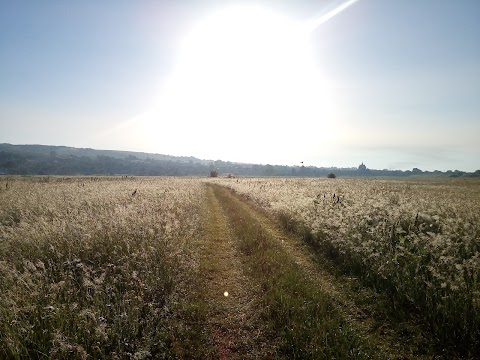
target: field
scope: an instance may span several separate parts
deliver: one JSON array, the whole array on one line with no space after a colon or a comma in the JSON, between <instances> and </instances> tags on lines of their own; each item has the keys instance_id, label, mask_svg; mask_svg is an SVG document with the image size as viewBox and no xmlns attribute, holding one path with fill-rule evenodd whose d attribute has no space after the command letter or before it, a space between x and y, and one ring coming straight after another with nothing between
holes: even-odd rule
<instances>
[{"instance_id":1,"label":"field","mask_svg":"<svg viewBox=\"0 0 480 360\"><path fill-rule=\"evenodd\" d=\"M0 359L118 359L195 358L247 359L264 358L331 359L478 358L480 351L480 182L472 179L419 180L349 179L222 178L88 177L0 178Z\"/></svg>"}]
</instances>

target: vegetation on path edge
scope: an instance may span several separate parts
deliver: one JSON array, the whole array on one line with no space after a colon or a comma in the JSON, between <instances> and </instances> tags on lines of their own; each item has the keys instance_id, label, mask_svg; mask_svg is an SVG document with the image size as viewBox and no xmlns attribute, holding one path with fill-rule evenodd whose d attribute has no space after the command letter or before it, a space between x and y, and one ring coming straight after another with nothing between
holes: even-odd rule
<instances>
[{"instance_id":1,"label":"vegetation on path edge","mask_svg":"<svg viewBox=\"0 0 480 360\"><path fill-rule=\"evenodd\" d=\"M85 359L89 358L138 359L168 358L191 359L341 359L345 358L360 359L450 358L457 353L444 351L436 346L426 323L398 311L387 294L366 284L323 253L324 248L314 245L318 238L297 220L268 211L268 202L259 202L252 196L222 185L243 185L238 181L161 178L108 178L98 179L72 178L43 182L36 178L26 179L16 178L0 183L0 359ZM331 207L348 202L342 193ZM323 201L314 202L316 213ZM261 193L267 191L262 183Z\"/></svg>"},{"instance_id":2,"label":"vegetation on path edge","mask_svg":"<svg viewBox=\"0 0 480 360\"><path fill-rule=\"evenodd\" d=\"M309 280L305 273L285 251L281 246L256 219L255 213L247 210L239 199L233 196L228 189L215 185L208 185L213 187L215 193L229 219L233 231L239 242L238 245L244 257L248 275L261 285L263 292L263 319L270 328L277 346L275 357L281 358L312 359L353 358L359 359L374 357L367 340L341 316L328 294Z\"/></svg>"}]
</instances>

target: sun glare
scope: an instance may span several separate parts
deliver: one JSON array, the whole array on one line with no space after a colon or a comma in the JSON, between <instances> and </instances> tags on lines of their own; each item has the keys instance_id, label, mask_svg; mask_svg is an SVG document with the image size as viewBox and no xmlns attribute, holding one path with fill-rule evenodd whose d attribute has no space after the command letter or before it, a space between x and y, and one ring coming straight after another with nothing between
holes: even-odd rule
<instances>
[{"instance_id":1,"label":"sun glare","mask_svg":"<svg viewBox=\"0 0 480 360\"><path fill-rule=\"evenodd\" d=\"M302 25L286 17L257 6L235 6L216 11L197 23L183 40L176 67L165 86L159 101L155 118L149 126L164 133L181 134L181 145L184 152L207 158L223 158L239 161L262 161L262 152L278 152L282 158L286 144L303 152L318 143L327 141L331 137L332 129L328 119L329 102L327 97L325 80L314 64L309 42L309 34ZM169 142L179 141L172 136L161 140L166 149ZM198 148L199 138L203 138L202 147ZM223 146L222 153L217 151Z\"/></svg>"}]
</instances>

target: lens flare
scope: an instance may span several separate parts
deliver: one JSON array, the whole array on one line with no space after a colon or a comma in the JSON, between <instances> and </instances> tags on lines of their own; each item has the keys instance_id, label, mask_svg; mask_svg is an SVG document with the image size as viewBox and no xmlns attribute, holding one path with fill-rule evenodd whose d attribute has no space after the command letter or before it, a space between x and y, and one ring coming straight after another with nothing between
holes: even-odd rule
<instances>
[{"instance_id":1,"label":"lens flare","mask_svg":"<svg viewBox=\"0 0 480 360\"><path fill-rule=\"evenodd\" d=\"M320 14L313 18L307 21L306 26L307 30L311 32L327 21L331 19L354 4L360 0L349 0L341 3L340 5L336 6L329 10L327 9Z\"/></svg>"}]
</instances>

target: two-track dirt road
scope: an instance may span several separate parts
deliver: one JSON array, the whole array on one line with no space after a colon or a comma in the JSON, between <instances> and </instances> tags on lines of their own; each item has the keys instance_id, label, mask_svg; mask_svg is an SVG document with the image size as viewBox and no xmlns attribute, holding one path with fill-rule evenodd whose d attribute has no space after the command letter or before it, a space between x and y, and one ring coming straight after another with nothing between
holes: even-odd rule
<instances>
[{"instance_id":1,"label":"two-track dirt road","mask_svg":"<svg viewBox=\"0 0 480 360\"><path fill-rule=\"evenodd\" d=\"M227 188L213 184L206 184L207 198L205 213L205 231L200 259L200 275L203 301L207 304L207 318L204 330L217 359L292 358L368 358L391 359L432 358L428 347L421 342L409 341L409 337L399 333L405 327L398 327L378 312L372 302L365 302L365 289L360 289L355 279L334 275L322 262L322 258L298 237L288 233L259 209ZM285 282L291 271L297 272L299 286ZM278 308L285 298L284 308ZM319 308L327 308L323 314ZM318 309L309 315L312 308Z\"/></svg>"},{"instance_id":2,"label":"two-track dirt road","mask_svg":"<svg viewBox=\"0 0 480 360\"><path fill-rule=\"evenodd\" d=\"M207 327L219 356L222 359L243 359L268 358L273 352L272 344L266 334L265 326L260 318L259 289L255 287L245 273L241 255L229 225L229 221L220 204L212 187L207 186L207 212L206 235L204 245L204 251L201 261L201 272L204 278L206 300L209 306Z\"/></svg>"}]
</instances>

